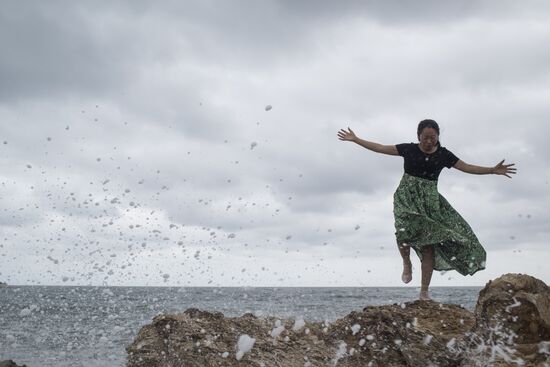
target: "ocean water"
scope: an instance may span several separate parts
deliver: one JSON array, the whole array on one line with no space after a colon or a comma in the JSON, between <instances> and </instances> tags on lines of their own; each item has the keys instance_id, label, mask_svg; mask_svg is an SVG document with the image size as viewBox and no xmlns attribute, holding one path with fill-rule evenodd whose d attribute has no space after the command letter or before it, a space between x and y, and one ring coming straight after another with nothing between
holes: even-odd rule
<instances>
[{"instance_id":1,"label":"ocean water","mask_svg":"<svg viewBox=\"0 0 550 367\"><path fill-rule=\"evenodd\" d=\"M0 289L0 360L11 359L28 367L43 366L126 366L126 348L137 334L141 327L151 322L154 316L164 313L178 313L192 307L205 310L222 312L227 316L239 316L248 311L258 316L277 316L284 319L299 317L312 321L335 320L354 310L361 310L364 306L399 303L416 299L419 288L405 287L328 288L244 288L100 287L12 286ZM433 299L440 302L457 304L473 311L481 287L433 287L430 292Z\"/></svg>"}]
</instances>

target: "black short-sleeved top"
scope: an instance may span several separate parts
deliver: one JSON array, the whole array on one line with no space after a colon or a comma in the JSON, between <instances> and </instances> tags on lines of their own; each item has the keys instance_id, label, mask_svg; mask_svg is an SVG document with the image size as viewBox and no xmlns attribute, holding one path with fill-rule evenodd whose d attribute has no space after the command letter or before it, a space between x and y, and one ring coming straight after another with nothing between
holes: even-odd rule
<instances>
[{"instance_id":1,"label":"black short-sleeved top","mask_svg":"<svg viewBox=\"0 0 550 367\"><path fill-rule=\"evenodd\" d=\"M444 167L451 168L458 162L459 158L455 156L452 152L439 145L438 146L436 151L430 154L425 153L421 151L418 144L414 143L397 144L396 147L399 155L404 157L404 169L406 174L430 180L437 181L440 173Z\"/></svg>"}]
</instances>

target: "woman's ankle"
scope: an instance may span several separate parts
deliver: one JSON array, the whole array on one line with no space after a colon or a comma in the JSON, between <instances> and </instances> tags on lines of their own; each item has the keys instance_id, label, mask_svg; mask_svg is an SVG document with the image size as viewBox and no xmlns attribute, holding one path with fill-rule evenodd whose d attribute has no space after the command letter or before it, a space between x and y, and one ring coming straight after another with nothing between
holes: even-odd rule
<instances>
[{"instance_id":1,"label":"woman's ankle","mask_svg":"<svg viewBox=\"0 0 550 367\"><path fill-rule=\"evenodd\" d=\"M421 287L420 293L419 295L419 299L422 300L431 300L431 298L429 294L428 288Z\"/></svg>"}]
</instances>

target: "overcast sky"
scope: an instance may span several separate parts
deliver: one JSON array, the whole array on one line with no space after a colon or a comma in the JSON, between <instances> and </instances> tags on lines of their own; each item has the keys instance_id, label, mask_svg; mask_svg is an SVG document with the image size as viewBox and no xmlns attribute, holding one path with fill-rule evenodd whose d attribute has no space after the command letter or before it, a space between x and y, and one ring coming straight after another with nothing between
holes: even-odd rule
<instances>
[{"instance_id":1,"label":"overcast sky","mask_svg":"<svg viewBox=\"0 0 550 367\"><path fill-rule=\"evenodd\" d=\"M465 278L456 272L434 273L432 285L481 285L507 272L528 273L549 283L550 207L550 1L271 1L191 1L139 2L5 1L0 9L0 232L0 280L11 284L237 286L401 286L401 259L395 245L392 196L403 173L403 158L376 154L354 144L337 140L337 130L350 126L361 138L385 144L415 142L418 121L431 117L441 124L441 143L466 163L492 167L502 159L517 163L518 173L512 180L502 176L476 176L445 168L439 179L439 190L470 224L487 251L487 269ZM419 287L420 262L413 253L413 280L408 286Z\"/></svg>"}]
</instances>

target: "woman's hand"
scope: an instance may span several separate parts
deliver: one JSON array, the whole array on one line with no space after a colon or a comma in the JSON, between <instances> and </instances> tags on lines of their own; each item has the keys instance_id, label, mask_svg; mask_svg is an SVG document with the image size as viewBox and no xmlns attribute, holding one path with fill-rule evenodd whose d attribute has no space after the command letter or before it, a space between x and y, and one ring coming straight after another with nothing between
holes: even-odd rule
<instances>
[{"instance_id":1,"label":"woman's hand","mask_svg":"<svg viewBox=\"0 0 550 367\"><path fill-rule=\"evenodd\" d=\"M504 159L491 169L493 174L504 175L510 178L509 174L516 174L517 169L513 167L516 164L504 164Z\"/></svg>"},{"instance_id":2,"label":"woman's hand","mask_svg":"<svg viewBox=\"0 0 550 367\"><path fill-rule=\"evenodd\" d=\"M351 141L355 142L357 138L357 137L353 131L348 127L348 131L342 129L337 133L339 140L346 141Z\"/></svg>"},{"instance_id":3,"label":"woman's hand","mask_svg":"<svg viewBox=\"0 0 550 367\"><path fill-rule=\"evenodd\" d=\"M358 138L352 130L348 126L348 131L342 129L337 133L339 140L346 141L351 141L365 148L375 152L389 155L393 155L397 156L399 154L395 145L384 145L368 141Z\"/></svg>"}]
</instances>

